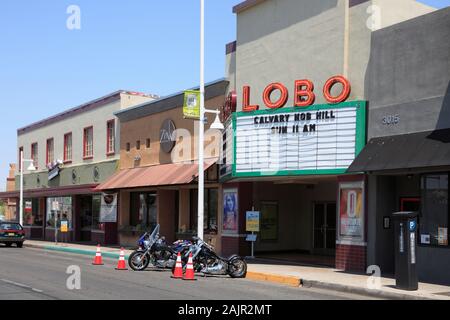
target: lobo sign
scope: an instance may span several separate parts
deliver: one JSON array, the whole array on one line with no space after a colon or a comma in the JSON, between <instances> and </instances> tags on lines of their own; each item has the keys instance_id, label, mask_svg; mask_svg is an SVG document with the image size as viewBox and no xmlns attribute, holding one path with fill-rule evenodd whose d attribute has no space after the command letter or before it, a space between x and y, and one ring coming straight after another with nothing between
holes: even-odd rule
<instances>
[{"instance_id":1,"label":"lobo sign","mask_svg":"<svg viewBox=\"0 0 450 320\"><path fill-rule=\"evenodd\" d=\"M233 114L234 144L234 161L232 175L236 177L269 176L301 175L312 174L343 174L365 144L366 103L362 101L357 101L330 105L317 105L301 108L296 107L274 110L260 110L252 112L240 112Z\"/></svg>"},{"instance_id":2,"label":"lobo sign","mask_svg":"<svg viewBox=\"0 0 450 320\"><path fill-rule=\"evenodd\" d=\"M338 75L339 76L334 76L327 80L323 88L323 95L326 101L331 104L335 104L343 102L348 99L351 91L351 86L349 81L345 77ZM271 83L263 90L263 101L267 108L272 109L277 109L285 106L289 97L289 92L286 86L281 83ZM294 87L294 107L307 107L313 105L316 98L314 91L314 84L310 80L305 79L301 80L296 80ZM244 86L243 91L242 110L245 112L250 112L259 110L259 105L251 105L250 100L250 86ZM331 94L331 90L337 84L341 84L342 88L341 93L335 96ZM275 91L279 91L279 98L274 102L271 97Z\"/></svg>"}]
</instances>

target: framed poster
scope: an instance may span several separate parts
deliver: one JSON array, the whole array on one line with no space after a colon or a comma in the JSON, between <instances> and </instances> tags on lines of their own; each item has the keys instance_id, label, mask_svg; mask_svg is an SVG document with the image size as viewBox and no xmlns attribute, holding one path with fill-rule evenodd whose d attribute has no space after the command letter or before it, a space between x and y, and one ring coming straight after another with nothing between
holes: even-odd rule
<instances>
[{"instance_id":1,"label":"framed poster","mask_svg":"<svg viewBox=\"0 0 450 320\"><path fill-rule=\"evenodd\" d=\"M364 201L364 181L357 182L341 183L339 189L339 240L349 240L355 242L364 242L364 214L365 210Z\"/></svg>"},{"instance_id":2,"label":"framed poster","mask_svg":"<svg viewBox=\"0 0 450 320\"><path fill-rule=\"evenodd\" d=\"M109 222L113 222L111 223L117 222L117 193L113 193L115 194L102 194L101 201L100 213L100 217L99 222L102 223Z\"/></svg>"},{"instance_id":3,"label":"framed poster","mask_svg":"<svg viewBox=\"0 0 450 320\"><path fill-rule=\"evenodd\" d=\"M278 240L278 202L261 202L261 224L260 237L262 241L267 240Z\"/></svg>"},{"instance_id":4,"label":"framed poster","mask_svg":"<svg viewBox=\"0 0 450 320\"><path fill-rule=\"evenodd\" d=\"M246 214L246 231L249 232L259 232L260 230L260 212L256 211L247 211Z\"/></svg>"},{"instance_id":5,"label":"framed poster","mask_svg":"<svg viewBox=\"0 0 450 320\"><path fill-rule=\"evenodd\" d=\"M239 209L238 202L238 189L224 189L223 192L223 233L234 234L238 234L238 207Z\"/></svg>"}]
</instances>

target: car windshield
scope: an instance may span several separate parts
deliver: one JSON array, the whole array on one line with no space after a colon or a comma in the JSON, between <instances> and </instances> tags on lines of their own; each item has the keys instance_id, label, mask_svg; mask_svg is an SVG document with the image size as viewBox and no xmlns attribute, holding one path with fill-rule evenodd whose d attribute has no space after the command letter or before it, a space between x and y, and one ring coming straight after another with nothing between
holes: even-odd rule
<instances>
[{"instance_id":1,"label":"car windshield","mask_svg":"<svg viewBox=\"0 0 450 320\"><path fill-rule=\"evenodd\" d=\"M22 228L19 224L15 223L0 223L0 230L22 230Z\"/></svg>"}]
</instances>

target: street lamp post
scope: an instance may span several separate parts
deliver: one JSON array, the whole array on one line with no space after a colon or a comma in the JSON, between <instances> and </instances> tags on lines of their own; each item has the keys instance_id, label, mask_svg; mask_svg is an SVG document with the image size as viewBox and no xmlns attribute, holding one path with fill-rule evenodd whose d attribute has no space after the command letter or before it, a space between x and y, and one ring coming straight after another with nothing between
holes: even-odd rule
<instances>
[{"instance_id":1,"label":"street lamp post","mask_svg":"<svg viewBox=\"0 0 450 320\"><path fill-rule=\"evenodd\" d=\"M198 168L199 171L198 176L198 215L197 236L202 240L204 236L204 129L205 113L204 102L205 96L204 67L204 0L200 0L200 110L199 133L198 159L199 163Z\"/></svg>"},{"instance_id":2,"label":"street lamp post","mask_svg":"<svg viewBox=\"0 0 450 320\"><path fill-rule=\"evenodd\" d=\"M23 150L21 150L20 155L20 187L19 214L19 222L23 227L23 180L24 162L31 162L31 163L27 170L30 171L34 171L36 170L33 164L34 160L30 159L24 159L23 156Z\"/></svg>"}]
</instances>

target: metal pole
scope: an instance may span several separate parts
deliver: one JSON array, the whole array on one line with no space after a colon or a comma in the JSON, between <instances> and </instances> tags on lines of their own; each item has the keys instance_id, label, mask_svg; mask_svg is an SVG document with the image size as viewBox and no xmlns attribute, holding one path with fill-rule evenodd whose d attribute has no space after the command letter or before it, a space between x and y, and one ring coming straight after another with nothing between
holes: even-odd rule
<instances>
[{"instance_id":1,"label":"metal pole","mask_svg":"<svg viewBox=\"0 0 450 320\"><path fill-rule=\"evenodd\" d=\"M198 152L199 170L198 174L199 178L198 185L198 223L197 230L198 228L197 236L202 240L204 236L204 147L204 116L205 118L204 101L205 88L204 77L204 0L200 0L200 60L200 116L199 127Z\"/></svg>"},{"instance_id":2,"label":"metal pole","mask_svg":"<svg viewBox=\"0 0 450 320\"><path fill-rule=\"evenodd\" d=\"M20 155L20 186L19 213L19 222L23 227L23 167L24 163L23 158L23 150L21 150Z\"/></svg>"}]
</instances>

